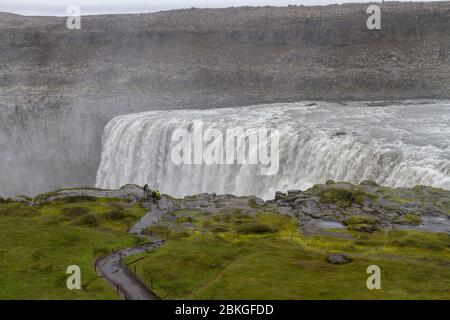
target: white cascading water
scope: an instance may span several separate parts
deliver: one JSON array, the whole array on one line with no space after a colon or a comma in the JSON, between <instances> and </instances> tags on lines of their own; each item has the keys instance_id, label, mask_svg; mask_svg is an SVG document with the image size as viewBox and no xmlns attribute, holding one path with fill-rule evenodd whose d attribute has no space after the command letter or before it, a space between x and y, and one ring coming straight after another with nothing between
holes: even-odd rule
<instances>
[{"instance_id":1,"label":"white cascading water","mask_svg":"<svg viewBox=\"0 0 450 320\"><path fill-rule=\"evenodd\" d=\"M158 188L163 192L177 197L205 192L211 193L243 195L256 195L266 199L272 198L276 190L305 189L329 179L358 183L364 180L373 180L380 184L395 187L410 187L421 184L450 189L450 102L412 102L384 107L374 107L362 102L355 102L345 105L333 103L320 102L315 105L305 102L220 109L155 111L116 117L105 127L101 162L98 170L96 186L102 188L117 188L129 183L143 185L147 182L151 188ZM218 129L225 134L227 128L241 127L245 130L262 128L277 129L280 134L279 170L276 175L262 176L257 165L197 164L175 164L171 156L176 143L172 141L173 131L183 128L191 132L194 123L199 120L203 122L205 131L208 127Z\"/></svg>"}]
</instances>

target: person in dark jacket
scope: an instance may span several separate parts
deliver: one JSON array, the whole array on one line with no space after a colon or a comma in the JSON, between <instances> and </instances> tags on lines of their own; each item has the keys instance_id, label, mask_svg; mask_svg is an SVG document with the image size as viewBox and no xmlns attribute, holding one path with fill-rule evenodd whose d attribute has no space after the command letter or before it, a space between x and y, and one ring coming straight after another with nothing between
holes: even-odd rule
<instances>
[{"instance_id":1,"label":"person in dark jacket","mask_svg":"<svg viewBox=\"0 0 450 320\"><path fill-rule=\"evenodd\" d=\"M143 188L144 196L144 197L149 195L150 194L150 190L148 184L145 184Z\"/></svg>"}]
</instances>

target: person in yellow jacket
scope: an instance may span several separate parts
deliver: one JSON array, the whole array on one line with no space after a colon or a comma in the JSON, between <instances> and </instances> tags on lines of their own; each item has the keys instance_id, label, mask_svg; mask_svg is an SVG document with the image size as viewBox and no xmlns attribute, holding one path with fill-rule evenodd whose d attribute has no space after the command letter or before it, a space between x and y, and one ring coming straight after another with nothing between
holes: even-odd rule
<instances>
[{"instance_id":1,"label":"person in yellow jacket","mask_svg":"<svg viewBox=\"0 0 450 320\"><path fill-rule=\"evenodd\" d=\"M159 190L153 190L152 192L152 196L153 202L159 201L161 199L161 195Z\"/></svg>"}]
</instances>

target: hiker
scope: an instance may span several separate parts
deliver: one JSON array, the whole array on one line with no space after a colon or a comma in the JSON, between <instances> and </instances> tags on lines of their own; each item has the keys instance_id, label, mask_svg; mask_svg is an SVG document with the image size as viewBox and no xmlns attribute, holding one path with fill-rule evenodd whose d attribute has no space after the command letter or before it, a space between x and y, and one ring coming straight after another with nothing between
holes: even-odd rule
<instances>
[{"instance_id":1,"label":"hiker","mask_svg":"<svg viewBox=\"0 0 450 320\"><path fill-rule=\"evenodd\" d=\"M154 203L162 198L161 197L159 190L153 190L152 193L152 198Z\"/></svg>"},{"instance_id":2,"label":"hiker","mask_svg":"<svg viewBox=\"0 0 450 320\"><path fill-rule=\"evenodd\" d=\"M145 184L143 188L144 196L144 197L150 194L150 190L148 184Z\"/></svg>"}]
</instances>

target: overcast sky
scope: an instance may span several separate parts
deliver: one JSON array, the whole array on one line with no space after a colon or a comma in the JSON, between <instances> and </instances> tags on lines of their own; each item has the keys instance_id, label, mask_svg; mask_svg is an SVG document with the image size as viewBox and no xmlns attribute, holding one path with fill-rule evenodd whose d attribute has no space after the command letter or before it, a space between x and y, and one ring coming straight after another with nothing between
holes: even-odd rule
<instances>
[{"instance_id":1,"label":"overcast sky","mask_svg":"<svg viewBox=\"0 0 450 320\"><path fill-rule=\"evenodd\" d=\"M254 6L263 6L267 5L282 6L290 4L317 5L321 5L337 3L360 2L370 2L370 0L351 1L329 0L0 0L0 12L11 12L26 15L66 15L67 6L73 4L80 6L82 14L124 13L152 12L155 11L194 7L199 8L211 8L237 6L249 5Z\"/></svg>"}]
</instances>

